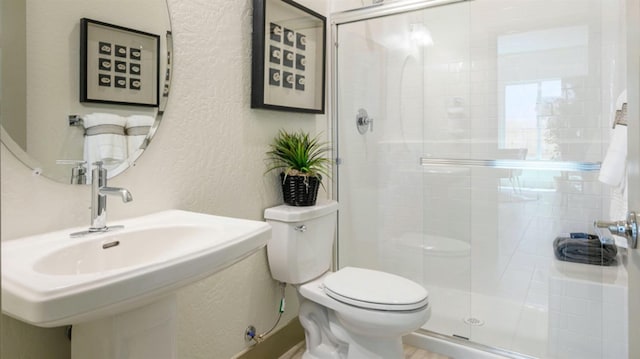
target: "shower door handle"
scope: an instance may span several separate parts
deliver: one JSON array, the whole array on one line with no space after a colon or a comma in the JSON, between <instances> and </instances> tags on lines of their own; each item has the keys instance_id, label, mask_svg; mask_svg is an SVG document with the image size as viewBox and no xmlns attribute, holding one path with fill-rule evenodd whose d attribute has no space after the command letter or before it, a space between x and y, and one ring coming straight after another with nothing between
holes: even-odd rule
<instances>
[{"instance_id":1,"label":"shower door handle","mask_svg":"<svg viewBox=\"0 0 640 359\"><path fill-rule=\"evenodd\" d=\"M358 131L360 134L364 134L368 131L374 132L373 131L373 122L374 120L368 116L367 110L360 108L356 116L356 124Z\"/></svg>"},{"instance_id":2,"label":"shower door handle","mask_svg":"<svg viewBox=\"0 0 640 359\"><path fill-rule=\"evenodd\" d=\"M611 233L625 237L628 240L630 248L637 248L638 236L638 231L637 214L631 211L628 214L626 221L607 222L603 221L594 221L594 228L597 233L601 239L606 236L601 235L603 229L608 229Z\"/></svg>"}]
</instances>

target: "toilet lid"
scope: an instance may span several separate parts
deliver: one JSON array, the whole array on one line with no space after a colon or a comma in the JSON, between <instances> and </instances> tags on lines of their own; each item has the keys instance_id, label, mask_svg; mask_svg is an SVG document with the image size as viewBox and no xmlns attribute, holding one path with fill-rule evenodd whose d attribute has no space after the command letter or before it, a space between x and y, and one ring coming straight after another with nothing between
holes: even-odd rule
<instances>
[{"instance_id":1,"label":"toilet lid","mask_svg":"<svg viewBox=\"0 0 640 359\"><path fill-rule=\"evenodd\" d=\"M388 273L367 269L351 267L346 267L327 276L323 281L325 293L332 298L347 304L369 309L396 311L411 310L421 308L428 304L428 292L421 285L402 277Z\"/></svg>"}]
</instances>

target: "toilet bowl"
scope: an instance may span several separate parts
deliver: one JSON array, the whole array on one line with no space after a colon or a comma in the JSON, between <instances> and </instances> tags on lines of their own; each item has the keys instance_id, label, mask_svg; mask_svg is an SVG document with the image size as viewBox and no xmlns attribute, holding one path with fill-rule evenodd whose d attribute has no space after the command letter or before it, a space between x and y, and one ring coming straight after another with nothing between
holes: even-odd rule
<instances>
[{"instance_id":1,"label":"toilet bowl","mask_svg":"<svg viewBox=\"0 0 640 359\"><path fill-rule=\"evenodd\" d=\"M338 205L334 200L309 207L279 206L265 210L265 218L272 226L272 237L267 246L269 265L274 279L295 285L300 301L299 319L305 331L306 344L305 359L345 358L356 359L399 359L403 357L401 337L419 328L429 319L430 309L427 291L421 285L402 277L388 273L362 268L346 267L334 272L330 272L331 259Z\"/></svg>"}]
</instances>

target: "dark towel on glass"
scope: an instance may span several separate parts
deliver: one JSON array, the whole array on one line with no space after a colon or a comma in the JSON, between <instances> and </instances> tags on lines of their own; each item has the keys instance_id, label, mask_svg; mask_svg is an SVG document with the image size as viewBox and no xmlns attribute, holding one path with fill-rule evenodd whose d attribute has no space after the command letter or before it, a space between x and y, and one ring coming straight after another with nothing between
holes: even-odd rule
<instances>
[{"instance_id":1,"label":"dark towel on glass","mask_svg":"<svg viewBox=\"0 0 640 359\"><path fill-rule=\"evenodd\" d=\"M557 237L553 243L554 251L556 258L562 261L598 265L609 266L617 263L616 262L617 248L615 244L603 244L596 235L576 236L572 235L573 238L561 237Z\"/></svg>"}]
</instances>

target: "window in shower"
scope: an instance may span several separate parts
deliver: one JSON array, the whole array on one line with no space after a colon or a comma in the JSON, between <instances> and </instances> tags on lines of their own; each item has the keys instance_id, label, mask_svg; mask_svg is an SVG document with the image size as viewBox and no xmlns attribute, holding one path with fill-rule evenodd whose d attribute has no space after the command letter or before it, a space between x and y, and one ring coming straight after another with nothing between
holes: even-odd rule
<instances>
[{"instance_id":1,"label":"window in shower","mask_svg":"<svg viewBox=\"0 0 640 359\"><path fill-rule=\"evenodd\" d=\"M597 99L599 88L597 76L600 58L593 55L599 39L588 32L597 24L551 27L536 26L528 31L515 32L497 36L496 52L498 107L497 136L498 156L505 158L550 161L580 161L597 160L599 153L599 133L596 129L597 112L601 110L596 103L586 104L590 98ZM501 188L519 194L523 188L536 193L557 191L559 182L566 182L568 174L557 171L518 171L517 176L510 172L508 177L501 180ZM586 112L587 107L596 111L590 113ZM530 192L535 198L539 195Z\"/></svg>"},{"instance_id":2,"label":"window in shower","mask_svg":"<svg viewBox=\"0 0 640 359\"><path fill-rule=\"evenodd\" d=\"M505 95L504 121L501 122L501 128L500 149L526 149L527 158L539 160L552 160L557 158L558 150L558 108L562 100L562 85L561 80L556 79L529 83L507 84L504 91Z\"/></svg>"},{"instance_id":3,"label":"window in shower","mask_svg":"<svg viewBox=\"0 0 640 359\"><path fill-rule=\"evenodd\" d=\"M499 100L498 145L500 149L527 149L527 159L542 160L585 160L576 156L580 153L574 153L568 144L575 139L569 137L586 132L569 133L568 128L594 127L586 119L595 118L594 114L585 113L585 103L599 88L587 85L594 82L599 59L589 53L595 48L590 42L589 25L583 25L545 28L497 36L497 80ZM580 98L576 98L576 88L578 88Z\"/></svg>"}]
</instances>

